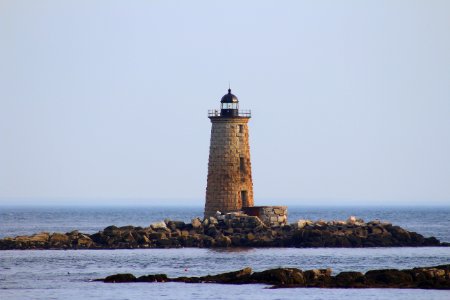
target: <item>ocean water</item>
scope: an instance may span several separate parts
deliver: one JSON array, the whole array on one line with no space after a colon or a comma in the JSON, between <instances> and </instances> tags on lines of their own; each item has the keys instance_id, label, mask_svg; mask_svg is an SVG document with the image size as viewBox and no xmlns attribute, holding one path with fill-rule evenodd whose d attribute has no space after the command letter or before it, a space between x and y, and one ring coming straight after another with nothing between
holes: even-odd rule
<instances>
[{"instance_id":1,"label":"ocean water","mask_svg":"<svg viewBox=\"0 0 450 300\"><path fill-rule=\"evenodd\" d=\"M450 264L450 247L406 248L324 249L268 248L260 249L196 249L190 248L174 249L104 250L50 250L0 251L0 299L217 299L314 299L450 299L450 291L382 289L267 289L266 285L238 285L159 283L108 284L91 280L117 273L131 273L138 275L157 273L165 273L171 276L197 276L218 273L240 269L248 266L257 271L277 267L293 267L304 269L332 267L334 273L351 270L364 272L370 269L389 268L406 268ZM151 223L166 218L189 221L193 217L202 215L202 208L149 207L145 208L0 208L0 237L34 233L39 231L62 232L78 229L83 232L93 233L109 225L124 225L147 226ZM289 207L290 222L300 218L319 219L346 219L350 214L367 220L378 219L385 220L428 236L432 235L444 241L450 242L450 208L321 208Z\"/></svg>"}]
</instances>

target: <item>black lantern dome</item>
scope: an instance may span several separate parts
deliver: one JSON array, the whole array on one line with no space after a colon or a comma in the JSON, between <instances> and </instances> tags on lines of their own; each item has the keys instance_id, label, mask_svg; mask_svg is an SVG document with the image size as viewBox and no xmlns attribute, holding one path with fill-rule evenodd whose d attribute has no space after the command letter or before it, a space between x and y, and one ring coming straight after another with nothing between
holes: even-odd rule
<instances>
[{"instance_id":1,"label":"black lantern dome","mask_svg":"<svg viewBox=\"0 0 450 300\"><path fill-rule=\"evenodd\" d=\"M239 102L237 97L233 94L232 95L231 90L229 87L228 92L228 93L222 97L221 102L222 103L237 103Z\"/></svg>"}]
</instances>

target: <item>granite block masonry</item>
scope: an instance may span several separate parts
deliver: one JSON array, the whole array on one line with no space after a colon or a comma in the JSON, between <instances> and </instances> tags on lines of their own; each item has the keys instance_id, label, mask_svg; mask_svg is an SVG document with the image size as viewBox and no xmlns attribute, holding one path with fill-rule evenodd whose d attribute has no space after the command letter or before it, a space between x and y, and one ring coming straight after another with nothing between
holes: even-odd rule
<instances>
[{"instance_id":1,"label":"granite block masonry","mask_svg":"<svg viewBox=\"0 0 450 300\"><path fill-rule=\"evenodd\" d=\"M221 110L213 110L209 111L208 116L212 122L207 182L205 208L204 214L205 218L216 215L217 211L224 213L235 211L239 211L244 207L250 207L254 205L253 196L253 188L250 155L248 122L251 117L250 111L245 111L239 110L239 105L238 98L231 93L231 89L229 89L227 94L221 98Z\"/></svg>"},{"instance_id":2,"label":"granite block masonry","mask_svg":"<svg viewBox=\"0 0 450 300\"><path fill-rule=\"evenodd\" d=\"M258 217L266 226L272 227L283 226L288 224L287 213L287 206L254 206L252 207L243 207L242 210L246 215Z\"/></svg>"}]
</instances>

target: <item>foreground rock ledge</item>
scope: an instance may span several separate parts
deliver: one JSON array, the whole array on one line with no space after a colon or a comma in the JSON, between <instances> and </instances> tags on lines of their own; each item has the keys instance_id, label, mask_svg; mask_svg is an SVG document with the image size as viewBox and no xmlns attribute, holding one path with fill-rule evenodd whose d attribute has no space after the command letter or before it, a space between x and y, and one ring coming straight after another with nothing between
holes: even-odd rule
<instances>
[{"instance_id":1,"label":"foreground rock ledge","mask_svg":"<svg viewBox=\"0 0 450 300\"><path fill-rule=\"evenodd\" d=\"M272 269L260 272L252 272L252 268L246 268L238 271L199 277L184 277L170 278L163 274L148 275L136 277L132 274L118 274L109 276L103 279L99 279L95 280L107 283L150 282L173 282L196 283L244 284L270 284L274 288L318 287L319 288L408 288L431 289L450 289L450 265L440 265L442 266L417 268L402 270L393 269L375 270L368 271L364 274L359 272L342 272L333 277L331 269L316 269L304 271L294 268L284 268Z\"/></svg>"},{"instance_id":2,"label":"foreground rock ledge","mask_svg":"<svg viewBox=\"0 0 450 300\"><path fill-rule=\"evenodd\" d=\"M201 248L224 247L377 247L392 247L449 246L449 243L442 243L434 237L426 238L419 234L388 223L383 223L379 221L364 222L353 217L346 221L325 221L321 220L314 222L305 219L289 225L273 227L266 226L257 216L235 215L231 214L218 219L212 217L202 220L195 218L189 223L178 221L167 220L144 227L123 226L123 227L110 226L94 234L86 234L75 231L67 233L52 233L44 232L29 236L22 236L0 239L0 250L21 249L120 249L197 247Z\"/></svg>"}]
</instances>

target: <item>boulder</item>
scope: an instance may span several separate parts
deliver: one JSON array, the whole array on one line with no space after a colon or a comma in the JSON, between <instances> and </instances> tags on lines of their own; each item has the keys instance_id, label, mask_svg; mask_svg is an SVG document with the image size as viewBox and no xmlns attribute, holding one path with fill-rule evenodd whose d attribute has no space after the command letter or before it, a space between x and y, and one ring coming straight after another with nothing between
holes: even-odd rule
<instances>
[{"instance_id":1,"label":"boulder","mask_svg":"<svg viewBox=\"0 0 450 300\"><path fill-rule=\"evenodd\" d=\"M254 234L250 232L250 233L247 234L247 238L249 241L253 241L255 239L255 235Z\"/></svg>"},{"instance_id":2,"label":"boulder","mask_svg":"<svg viewBox=\"0 0 450 300\"><path fill-rule=\"evenodd\" d=\"M123 231L127 232L132 231L136 229L134 226L130 225L125 225L127 226L123 226L119 227L120 232L121 231Z\"/></svg>"},{"instance_id":3,"label":"boulder","mask_svg":"<svg viewBox=\"0 0 450 300\"><path fill-rule=\"evenodd\" d=\"M346 225L347 223L346 221L338 220L334 221L333 222L332 220L331 225L342 226Z\"/></svg>"},{"instance_id":4,"label":"boulder","mask_svg":"<svg viewBox=\"0 0 450 300\"><path fill-rule=\"evenodd\" d=\"M230 237L221 235L222 236L217 236L215 239L215 245L218 247L230 247L232 245L232 241L231 241Z\"/></svg>"},{"instance_id":5,"label":"boulder","mask_svg":"<svg viewBox=\"0 0 450 300\"><path fill-rule=\"evenodd\" d=\"M244 246L245 242L239 234L236 234L231 237L231 241L233 246L238 247Z\"/></svg>"},{"instance_id":6,"label":"boulder","mask_svg":"<svg viewBox=\"0 0 450 300\"><path fill-rule=\"evenodd\" d=\"M215 225L219 224L218 223L218 220L215 218L211 216L210 218L209 216L209 223Z\"/></svg>"},{"instance_id":7,"label":"boulder","mask_svg":"<svg viewBox=\"0 0 450 300\"><path fill-rule=\"evenodd\" d=\"M367 285L376 286L378 285L389 286L409 285L413 280L411 274L395 269L384 269L382 270L372 270L365 273L365 278L364 280Z\"/></svg>"},{"instance_id":8,"label":"boulder","mask_svg":"<svg viewBox=\"0 0 450 300\"><path fill-rule=\"evenodd\" d=\"M166 274L156 274L152 275L147 275L141 276L134 280L137 282L165 282L169 281L169 280Z\"/></svg>"},{"instance_id":9,"label":"boulder","mask_svg":"<svg viewBox=\"0 0 450 300\"><path fill-rule=\"evenodd\" d=\"M49 240L50 236L48 232L43 232L36 234L29 237L29 241L31 242L42 243L47 243Z\"/></svg>"},{"instance_id":10,"label":"boulder","mask_svg":"<svg viewBox=\"0 0 450 300\"><path fill-rule=\"evenodd\" d=\"M186 225L185 222L179 221L175 221L169 220L171 221L167 222L166 223L167 228L171 230L172 231L179 230L183 229Z\"/></svg>"},{"instance_id":11,"label":"boulder","mask_svg":"<svg viewBox=\"0 0 450 300\"><path fill-rule=\"evenodd\" d=\"M251 268L248 267L241 270L219 274L217 275L211 275L200 277L200 280L205 282L218 283L242 283L248 281L249 278L252 272Z\"/></svg>"},{"instance_id":12,"label":"boulder","mask_svg":"<svg viewBox=\"0 0 450 300\"><path fill-rule=\"evenodd\" d=\"M126 233L125 233L122 239L124 242L131 243L135 243L136 241L136 240L132 232L128 232Z\"/></svg>"},{"instance_id":13,"label":"boulder","mask_svg":"<svg viewBox=\"0 0 450 300\"><path fill-rule=\"evenodd\" d=\"M384 227L378 226L372 226L374 227L369 227L369 232L373 234L379 235L383 233L384 232L386 231L382 228Z\"/></svg>"},{"instance_id":14,"label":"boulder","mask_svg":"<svg viewBox=\"0 0 450 300\"><path fill-rule=\"evenodd\" d=\"M202 223L200 219L199 218L195 218L191 220L191 224L194 229L197 229L202 227Z\"/></svg>"},{"instance_id":15,"label":"boulder","mask_svg":"<svg viewBox=\"0 0 450 300\"><path fill-rule=\"evenodd\" d=\"M90 248L93 244L93 242L89 236L82 234L80 234L78 238L76 240L76 244L78 248Z\"/></svg>"},{"instance_id":16,"label":"boulder","mask_svg":"<svg viewBox=\"0 0 450 300\"><path fill-rule=\"evenodd\" d=\"M220 230L218 230L215 226L211 225L210 226L206 231L206 233L209 237L210 236L214 238L220 234Z\"/></svg>"},{"instance_id":17,"label":"boulder","mask_svg":"<svg viewBox=\"0 0 450 300\"><path fill-rule=\"evenodd\" d=\"M410 240L411 238L410 232L409 232L402 228L398 226L392 226L390 232L393 237L401 242L406 242Z\"/></svg>"},{"instance_id":18,"label":"boulder","mask_svg":"<svg viewBox=\"0 0 450 300\"><path fill-rule=\"evenodd\" d=\"M168 229L166 223L163 221L159 222L157 222L150 225L150 226L153 230L162 229Z\"/></svg>"},{"instance_id":19,"label":"boulder","mask_svg":"<svg viewBox=\"0 0 450 300\"><path fill-rule=\"evenodd\" d=\"M256 272L252 274L251 279L254 282L260 283L264 283L276 285L305 285L305 279L302 271L298 269L294 268L278 268L276 269L272 269L260 272Z\"/></svg>"},{"instance_id":20,"label":"boulder","mask_svg":"<svg viewBox=\"0 0 450 300\"><path fill-rule=\"evenodd\" d=\"M109 276L103 279L103 282L108 283L121 283L134 282L136 281L136 277L132 274L127 273L125 274L117 274Z\"/></svg>"},{"instance_id":21,"label":"boulder","mask_svg":"<svg viewBox=\"0 0 450 300\"><path fill-rule=\"evenodd\" d=\"M305 220L301 219L299 220L295 223L292 224L293 227L297 229L301 229L308 225L309 224L309 220Z\"/></svg>"},{"instance_id":22,"label":"boulder","mask_svg":"<svg viewBox=\"0 0 450 300\"><path fill-rule=\"evenodd\" d=\"M142 243L145 244L151 244L151 242L149 238L145 235L143 235L142 239L143 237L143 239Z\"/></svg>"},{"instance_id":23,"label":"boulder","mask_svg":"<svg viewBox=\"0 0 450 300\"><path fill-rule=\"evenodd\" d=\"M65 234L57 233L53 233L50 237L49 242L51 247L56 247L67 246L69 242L69 237Z\"/></svg>"},{"instance_id":24,"label":"boulder","mask_svg":"<svg viewBox=\"0 0 450 300\"><path fill-rule=\"evenodd\" d=\"M339 287L355 287L362 284L364 281L364 274L360 272L340 272L335 278L336 285Z\"/></svg>"},{"instance_id":25,"label":"boulder","mask_svg":"<svg viewBox=\"0 0 450 300\"><path fill-rule=\"evenodd\" d=\"M103 232L104 233L107 235L110 235L116 232L120 231L119 228L113 225L111 226L109 226L104 229Z\"/></svg>"},{"instance_id":26,"label":"boulder","mask_svg":"<svg viewBox=\"0 0 450 300\"><path fill-rule=\"evenodd\" d=\"M346 223L351 225L355 224L355 223L357 219L355 216L351 216L347 219Z\"/></svg>"},{"instance_id":27,"label":"boulder","mask_svg":"<svg viewBox=\"0 0 450 300\"><path fill-rule=\"evenodd\" d=\"M327 226L327 224L328 226L327 221L321 219L317 221L313 224L315 225L322 226Z\"/></svg>"},{"instance_id":28,"label":"boulder","mask_svg":"<svg viewBox=\"0 0 450 300\"><path fill-rule=\"evenodd\" d=\"M201 246L209 248L214 246L215 244L215 239L212 237L205 235L201 235Z\"/></svg>"},{"instance_id":29,"label":"boulder","mask_svg":"<svg viewBox=\"0 0 450 300\"><path fill-rule=\"evenodd\" d=\"M315 269L309 270L304 272L304 276L305 278L308 282L312 282L317 280L319 279L323 279L331 276L332 271L329 267L328 269Z\"/></svg>"},{"instance_id":30,"label":"boulder","mask_svg":"<svg viewBox=\"0 0 450 300\"><path fill-rule=\"evenodd\" d=\"M165 233L161 232L154 232L149 234L149 237L151 240L155 240L166 239L166 237Z\"/></svg>"},{"instance_id":31,"label":"boulder","mask_svg":"<svg viewBox=\"0 0 450 300\"><path fill-rule=\"evenodd\" d=\"M178 229L175 230L171 232L171 237L180 237L181 235L181 231Z\"/></svg>"},{"instance_id":32,"label":"boulder","mask_svg":"<svg viewBox=\"0 0 450 300\"><path fill-rule=\"evenodd\" d=\"M172 239L169 239L165 237L157 240L156 239L156 244L158 247L169 248L172 244Z\"/></svg>"}]
</instances>

